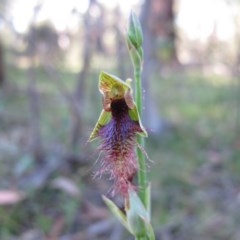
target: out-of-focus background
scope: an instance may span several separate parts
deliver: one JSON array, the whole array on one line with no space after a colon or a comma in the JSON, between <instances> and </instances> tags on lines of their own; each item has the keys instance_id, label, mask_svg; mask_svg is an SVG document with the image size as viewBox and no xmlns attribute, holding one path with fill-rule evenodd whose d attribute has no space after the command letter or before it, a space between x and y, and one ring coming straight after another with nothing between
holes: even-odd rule
<instances>
[{"instance_id":1,"label":"out-of-focus background","mask_svg":"<svg viewBox=\"0 0 240 240\"><path fill-rule=\"evenodd\" d=\"M152 183L153 224L158 240L240 240L240 82L239 77L240 55L240 0L131 0L125 1L103 0L0 0L0 7L0 240L57 240L79 240L106 239L113 240L132 239L111 215L101 200L101 194L108 194L109 182L104 179L92 179L98 156L97 143L87 143L88 137L98 118L101 108L101 96L97 88L99 71L103 70L116 75L123 79L133 76L131 63L128 54L124 36L126 32L128 16L132 8L140 18L143 27L145 56L143 76L144 96L144 112L143 121L149 133L145 148L153 162L149 162L149 177Z\"/></svg>"}]
</instances>

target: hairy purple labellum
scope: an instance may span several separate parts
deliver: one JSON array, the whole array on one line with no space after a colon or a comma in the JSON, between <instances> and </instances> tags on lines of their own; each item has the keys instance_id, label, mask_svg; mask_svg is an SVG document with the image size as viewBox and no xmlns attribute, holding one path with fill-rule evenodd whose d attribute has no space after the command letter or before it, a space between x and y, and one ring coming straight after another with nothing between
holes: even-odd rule
<instances>
[{"instance_id":1,"label":"hairy purple labellum","mask_svg":"<svg viewBox=\"0 0 240 240\"><path fill-rule=\"evenodd\" d=\"M129 110L124 98L120 99L112 100L110 109L112 116L111 120L104 126L99 130L99 136L102 140L100 150L103 154L101 161L101 169L97 173L97 175L108 174L113 181L114 181L113 194L118 192L125 196L128 194L128 188L134 188L132 181L135 174L136 174L138 166L137 167L136 151L135 153L136 140L135 138L136 134L142 132L141 128L138 121L133 121L130 117L128 112Z\"/></svg>"}]
</instances>

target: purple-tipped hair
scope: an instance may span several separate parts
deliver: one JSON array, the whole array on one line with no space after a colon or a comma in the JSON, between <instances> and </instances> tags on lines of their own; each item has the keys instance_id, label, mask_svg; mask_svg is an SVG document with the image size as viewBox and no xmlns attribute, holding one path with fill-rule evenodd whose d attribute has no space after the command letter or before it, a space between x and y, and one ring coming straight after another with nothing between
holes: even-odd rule
<instances>
[{"instance_id":1,"label":"purple-tipped hair","mask_svg":"<svg viewBox=\"0 0 240 240\"><path fill-rule=\"evenodd\" d=\"M102 127L99 132L99 136L102 141L99 149L103 154L101 161L101 166L96 175L108 174L114 182L112 194L120 193L125 197L128 193L129 188L135 188L132 182L138 168L137 163L135 148L136 144L136 134L142 131L138 121L133 121L130 117L128 113L129 109L124 99L119 99L111 101L111 111L112 117L109 123Z\"/></svg>"}]
</instances>

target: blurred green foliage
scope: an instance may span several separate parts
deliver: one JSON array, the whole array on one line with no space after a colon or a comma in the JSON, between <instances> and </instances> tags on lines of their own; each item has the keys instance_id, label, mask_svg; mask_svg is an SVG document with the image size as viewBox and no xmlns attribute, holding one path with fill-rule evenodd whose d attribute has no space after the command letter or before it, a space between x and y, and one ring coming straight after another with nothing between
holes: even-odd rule
<instances>
[{"instance_id":1,"label":"blurred green foliage","mask_svg":"<svg viewBox=\"0 0 240 240\"><path fill-rule=\"evenodd\" d=\"M152 76L150 81L151 89L151 95L156 102L160 113L167 123L167 127L162 133L150 135L146 142L146 150L149 156L154 162L149 164L153 195L153 224L157 234L161 234L163 239L171 239L198 240L203 239L238 240L240 235L238 224L240 220L239 206L240 166L240 145L239 98L240 88L235 79L216 76L205 76L196 71L186 71L176 74L170 73L165 76ZM34 163L24 146L24 132L28 132L29 111L27 91L28 80L26 71L8 66L9 85L0 90L0 112L1 116L0 125L0 150L1 154L0 167L1 189L7 188L12 185L20 176L32 171ZM81 198L77 199L70 197L63 192L50 188L50 183L39 190L27 189L27 198L16 205L8 206L0 206L0 239L11 239L10 236L18 236L27 229L41 229L44 233L48 233L55 218L59 215L63 216L66 222L64 231L69 232L74 231L81 204ZM46 74L43 69L36 69L36 83L41 111L40 124L43 141L46 146L57 142L61 145L66 145L70 126L70 112L66 101L59 91L59 83L64 90L74 91L77 74L69 72L60 72L62 81L57 83ZM97 88L97 72L91 72L88 77L86 92L86 98L83 115L85 130L82 137L84 143L98 116L101 103ZM56 172L52 178L59 176L66 176L78 183L83 192L90 188L89 181L85 181L86 169L79 169L72 172L62 168ZM79 146L79 151L84 155L84 146ZM91 179L91 169L87 170ZM23 166L18 166L21 161Z\"/></svg>"}]
</instances>

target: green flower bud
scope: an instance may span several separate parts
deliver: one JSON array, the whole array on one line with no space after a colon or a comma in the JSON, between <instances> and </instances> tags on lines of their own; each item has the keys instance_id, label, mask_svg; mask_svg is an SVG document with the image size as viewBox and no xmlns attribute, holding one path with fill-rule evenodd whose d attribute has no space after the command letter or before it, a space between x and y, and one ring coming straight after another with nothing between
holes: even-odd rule
<instances>
[{"instance_id":1,"label":"green flower bud","mask_svg":"<svg viewBox=\"0 0 240 240\"><path fill-rule=\"evenodd\" d=\"M131 12L130 16L128 29L127 36L128 39L135 48L137 49L141 47L143 42L143 35L141 27L141 25L138 18L134 12Z\"/></svg>"},{"instance_id":2,"label":"green flower bud","mask_svg":"<svg viewBox=\"0 0 240 240\"><path fill-rule=\"evenodd\" d=\"M133 64L135 68L140 68L142 67L142 47L138 48L141 49L140 51L140 55L139 52L132 44L129 39L128 37L127 40L127 41L129 53Z\"/></svg>"}]
</instances>

